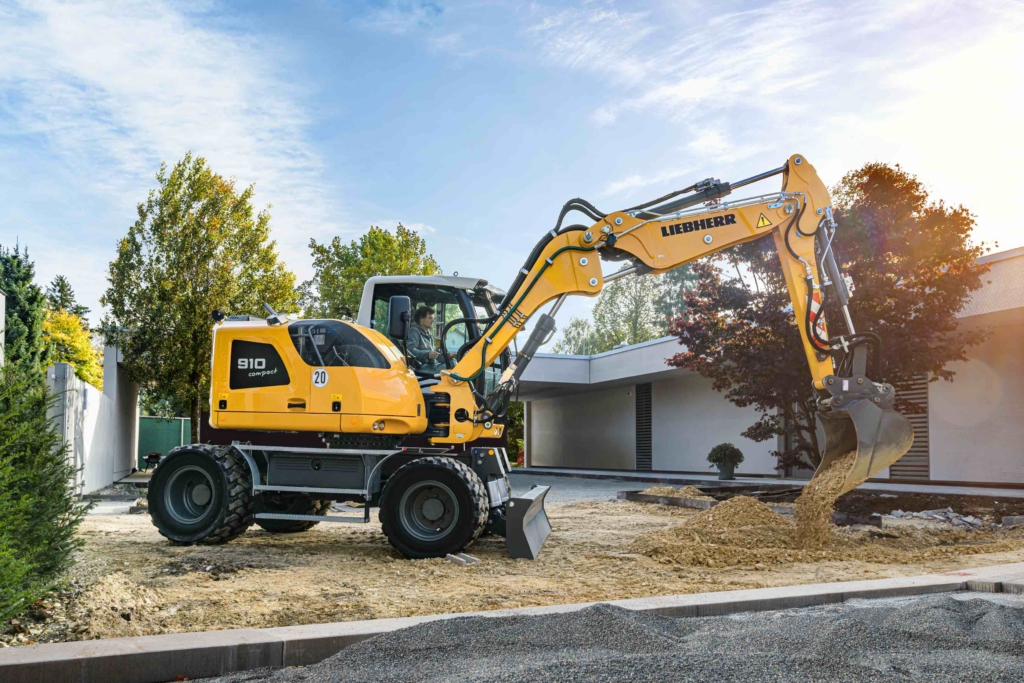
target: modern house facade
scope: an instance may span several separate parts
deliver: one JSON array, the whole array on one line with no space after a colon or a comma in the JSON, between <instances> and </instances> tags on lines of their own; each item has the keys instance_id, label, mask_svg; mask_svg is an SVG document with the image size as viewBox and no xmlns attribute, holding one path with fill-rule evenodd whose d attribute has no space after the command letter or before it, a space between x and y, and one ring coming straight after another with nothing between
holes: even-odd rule
<instances>
[{"instance_id":1,"label":"modern house facade","mask_svg":"<svg viewBox=\"0 0 1024 683\"><path fill-rule=\"evenodd\" d=\"M528 466L710 474L706 456L712 447L725 441L737 445L746 456L737 474L760 476L810 476L810 472L785 472L777 467L774 442L753 442L739 435L759 417L753 409L736 407L711 387L711 382L695 373L669 367L665 361L680 351L678 338L667 337L590 356L538 354L524 375L520 396L525 402L525 459ZM878 477L882 480L1024 486L1024 247L989 255L978 260L991 266L984 283L957 317L963 328L985 327L991 332L987 342L968 350L969 362L952 364L954 382L922 380L899 390L920 404L925 412L910 418L915 428L915 445L905 457Z\"/></svg>"},{"instance_id":2,"label":"modern house facade","mask_svg":"<svg viewBox=\"0 0 1024 683\"><path fill-rule=\"evenodd\" d=\"M123 357L118 349L108 346L104 350L104 383L102 391L76 377L72 365L58 362L47 369L47 386L58 397L50 413L68 449L68 457L77 468L75 485L78 493L89 494L106 487L130 474L135 463L138 433L139 386L129 381L122 367Z\"/></svg>"}]
</instances>

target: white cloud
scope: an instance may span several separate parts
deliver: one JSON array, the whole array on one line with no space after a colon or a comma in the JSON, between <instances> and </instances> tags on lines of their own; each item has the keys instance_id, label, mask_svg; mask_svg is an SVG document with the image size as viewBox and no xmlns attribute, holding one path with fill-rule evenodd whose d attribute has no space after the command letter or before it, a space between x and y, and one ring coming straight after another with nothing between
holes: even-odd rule
<instances>
[{"instance_id":1,"label":"white cloud","mask_svg":"<svg viewBox=\"0 0 1024 683\"><path fill-rule=\"evenodd\" d=\"M601 195L606 196L611 196L623 193L629 194L631 191L674 180L683 176L689 170L673 170L647 176L638 174L634 174L612 182L602 189Z\"/></svg>"},{"instance_id":2,"label":"white cloud","mask_svg":"<svg viewBox=\"0 0 1024 683\"><path fill-rule=\"evenodd\" d=\"M422 235L433 235L438 232L433 226L423 223L409 223L396 219L385 219L377 221L373 221L372 224L380 227L393 233L400 223L406 228Z\"/></svg>"},{"instance_id":3,"label":"white cloud","mask_svg":"<svg viewBox=\"0 0 1024 683\"><path fill-rule=\"evenodd\" d=\"M353 20L355 24L367 28L397 35L404 35L421 28L434 25L444 12L439 4L425 0L387 0L382 5L363 15Z\"/></svg>"},{"instance_id":4,"label":"white cloud","mask_svg":"<svg viewBox=\"0 0 1024 683\"><path fill-rule=\"evenodd\" d=\"M532 25L522 33L536 42L539 56L548 64L594 76L591 122L625 136L656 119L663 143L639 157L625 177L608 184L605 193L625 192L676 177L663 170L685 164L704 174L750 173L764 168L740 168L734 162L755 157L771 163L797 151L807 155L830 184L847 171L869 161L900 163L929 183L935 196L966 204L979 214L980 232L985 239L1001 238L1004 247L1022 243L1011 227L1018 223L1006 198L1019 192L1014 178L1024 156L1024 139L1018 134L1024 73L1016 66L1024 61L1024 5L1013 0L855 1L781 0L731 13L725 3L709 13L692 3L665 2L644 12L624 12L593 4L569 10L533 5Z\"/></svg>"},{"instance_id":5,"label":"white cloud","mask_svg":"<svg viewBox=\"0 0 1024 683\"><path fill-rule=\"evenodd\" d=\"M300 272L308 259L305 244L309 237L338 232L339 210L320 182L324 163L306 136L307 118L300 101L304 95L287 69L287 54L277 45L228 30L213 28L205 15L190 14L182 5L164 0L64 3L42 0L0 9L0 87L6 94L3 113L14 125L5 135L35 139L66 168L74 170L81 189L110 199L126 213L99 262L105 265L116 239L132 220L133 207L155 183L153 177L161 160L172 164L189 151L207 158L214 171L236 178L241 186L255 183L257 206L271 204L275 236L289 265Z\"/></svg>"}]
</instances>

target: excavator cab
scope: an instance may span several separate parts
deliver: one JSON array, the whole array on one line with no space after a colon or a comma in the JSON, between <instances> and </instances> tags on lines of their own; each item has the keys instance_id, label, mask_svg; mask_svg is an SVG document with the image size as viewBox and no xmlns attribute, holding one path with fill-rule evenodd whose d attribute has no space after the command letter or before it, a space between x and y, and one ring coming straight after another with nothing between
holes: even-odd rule
<instances>
[{"instance_id":1,"label":"excavator cab","mask_svg":"<svg viewBox=\"0 0 1024 683\"><path fill-rule=\"evenodd\" d=\"M452 369L477 340L495 315L496 307L504 295L503 291L479 279L454 276L377 276L369 279L365 284L357 322L387 335L389 302L393 296L407 296L411 304L411 324L422 329L412 331L418 343L418 349L407 343L405 351L408 362L424 386L437 379L442 371ZM503 372L512 361L507 350L488 366L479 381L478 390L485 394L493 390ZM432 323L427 330L421 323L424 319L417 319L418 313L432 312ZM427 338L435 356L429 359L424 352ZM405 340L391 338L394 344L401 349Z\"/></svg>"}]
</instances>

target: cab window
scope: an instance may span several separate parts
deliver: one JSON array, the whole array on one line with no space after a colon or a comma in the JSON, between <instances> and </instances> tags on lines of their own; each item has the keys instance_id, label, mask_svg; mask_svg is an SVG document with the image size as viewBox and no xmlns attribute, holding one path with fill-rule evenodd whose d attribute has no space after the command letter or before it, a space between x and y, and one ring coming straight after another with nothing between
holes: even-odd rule
<instances>
[{"instance_id":1,"label":"cab window","mask_svg":"<svg viewBox=\"0 0 1024 683\"><path fill-rule=\"evenodd\" d=\"M390 364L372 342L344 322L331 320L297 321L289 326L289 334L298 353L308 365L316 367L362 367L382 369L390 368Z\"/></svg>"},{"instance_id":2,"label":"cab window","mask_svg":"<svg viewBox=\"0 0 1024 683\"><path fill-rule=\"evenodd\" d=\"M392 296L406 296L410 298L414 325L417 313L424 309L432 310L434 315L433 324L425 327L421 325L410 336L410 342L415 350L411 349L408 355L409 364L417 375L424 377L437 377L445 367L441 344L442 331L449 322L468 317L456 288L412 283L377 284L374 291L371 326L387 336L389 303ZM470 339L470 332L465 323L459 322L450 327L445 338L445 347L450 358L448 367L454 367L456 353ZM391 340L401 350L402 339ZM430 350L435 356L430 358Z\"/></svg>"}]
</instances>

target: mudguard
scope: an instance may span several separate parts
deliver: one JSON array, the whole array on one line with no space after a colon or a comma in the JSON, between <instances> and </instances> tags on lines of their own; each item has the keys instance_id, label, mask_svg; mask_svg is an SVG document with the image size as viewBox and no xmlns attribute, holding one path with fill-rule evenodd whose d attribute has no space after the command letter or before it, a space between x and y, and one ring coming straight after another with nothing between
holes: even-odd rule
<instances>
[{"instance_id":1,"label":"mudguard","mask_svg":"<svg viewBox=\"0 0 1024 683\"><path fill-rule=\"evenodd\" d=\"M551 526L544 508L544 502L550 486L534 486L530 491L519 497L510 498L505 507L506 527L506 542L509 553L513 559L536 559L541 548L551 531Z\"/></svg>"}]
</instances>

